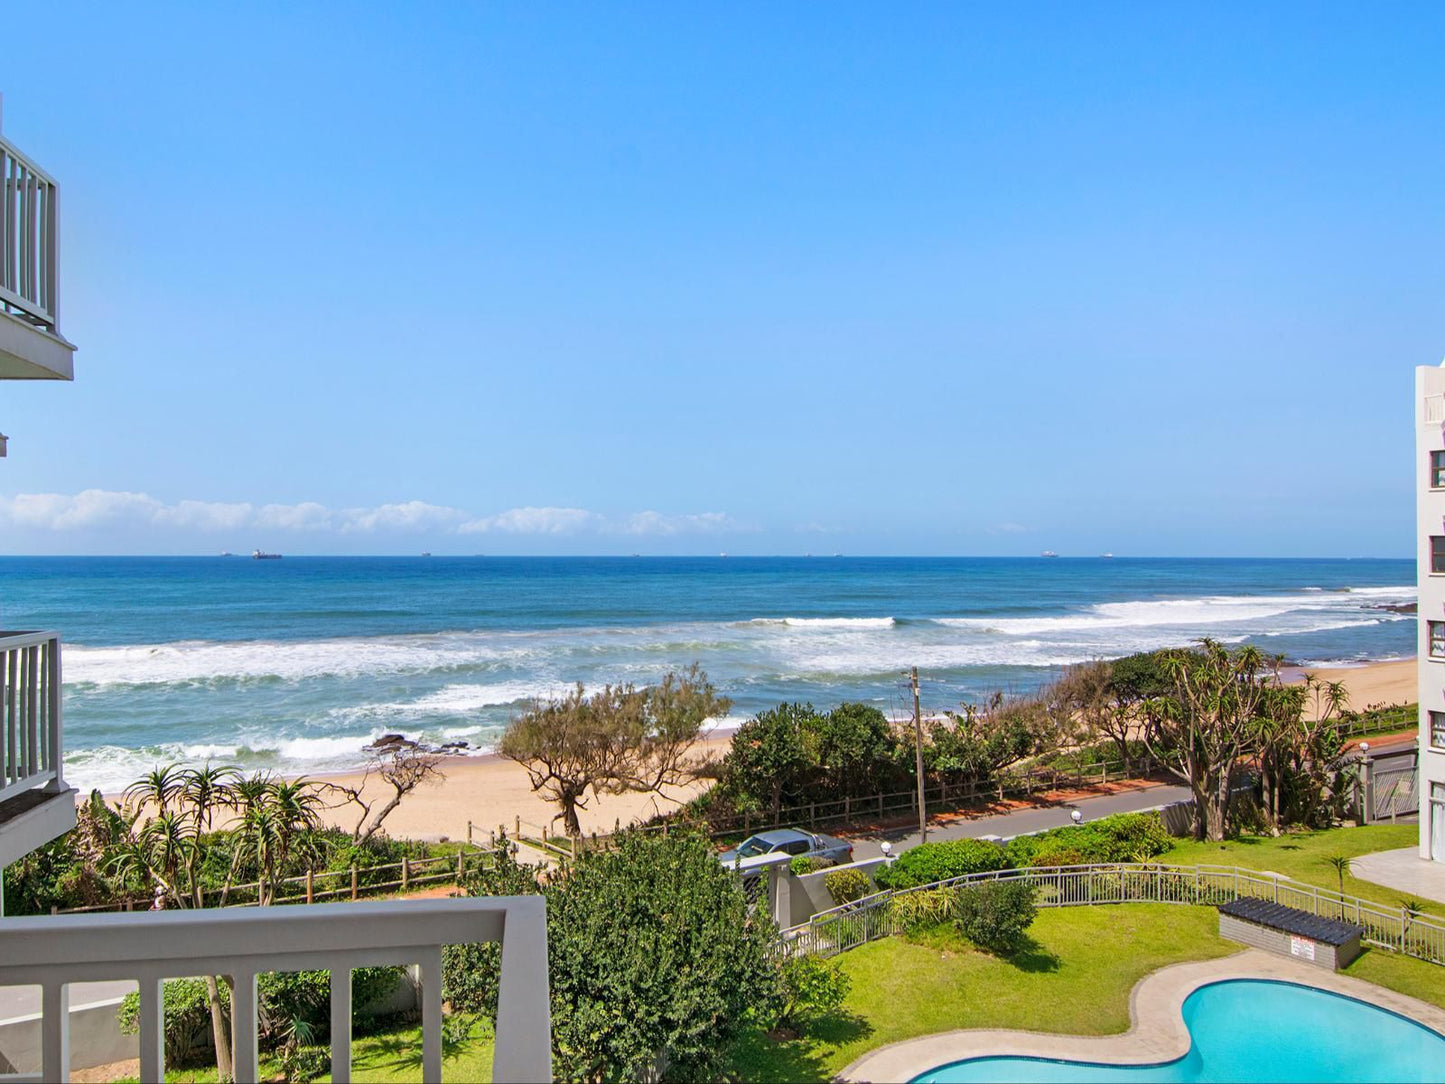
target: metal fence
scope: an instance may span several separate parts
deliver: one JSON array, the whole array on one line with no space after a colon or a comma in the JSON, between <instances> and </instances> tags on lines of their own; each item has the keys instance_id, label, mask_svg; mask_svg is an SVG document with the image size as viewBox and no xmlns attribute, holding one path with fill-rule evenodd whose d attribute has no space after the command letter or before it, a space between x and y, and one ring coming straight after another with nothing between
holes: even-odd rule
<instances>
[{"instance_id":1,"label":"metal fence","mask_svg":"<svg viewBox=\"0 0 1445 1084\"><path fill-rule=\"evenodd\" d=\"M60 636L52 632L0 632L0 801L40 786L50 786L54 791L63 789L60 652Z\"/></svg>"},{"instance_id":2,"label":"metal fence","mask_svg":"<svg viewBox=\"0 0 1445 1084\"><path fill-rule=\"evenodd\" d=\"M962 887L995 881L1025 881L1036 886L1038 907L1107 905L1140 902L1214 906L1239 898L1262 898L1317 915L1363 926L1366 943L1445 967L1445 920L1403 907L1394 908L1315 886L1236 867L1212 866L1179 867L1146 863L1122 863L1019 869L975 874L908 889L882 892L814 915L808 922L782 932L783 945L790 952L832 956L866 943L903 932L907 916L917 909L898 904L903 897L923 893L950 893Z\"/></svg>"},{"instance_id":3,"label":"metal fence","mask_svg":"<svg viewBox=\"0 0 1445 1084\"><path fill-rule=\"evenodd\" d=\"M0 136L0 309L12 312L49 331L56 332L58 316L58 188L54 180L7 141Z\"/></svg>"}]
</instances>

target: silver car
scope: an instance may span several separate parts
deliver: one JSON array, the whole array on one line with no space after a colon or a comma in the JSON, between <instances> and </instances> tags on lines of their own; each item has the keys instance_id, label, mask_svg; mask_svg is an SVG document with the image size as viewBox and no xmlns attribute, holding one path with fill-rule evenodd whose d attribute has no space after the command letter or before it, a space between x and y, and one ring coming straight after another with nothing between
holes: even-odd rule
<instances>
[{"instance_id":1,"label":"silver car","mask_svg":"<svg viewBox=\"0 0 1445 1084\"><path fill-rule=\"evenodd\" d=\"M819 858L838 864L851 862L853 849L850 843L834 837L792 828L765 831L751 836L735 849L721 853L720 859L728 868L736 868L746 876L751 867L756 867L764 857L781 854Z\"/></svg>"}]
</instances>

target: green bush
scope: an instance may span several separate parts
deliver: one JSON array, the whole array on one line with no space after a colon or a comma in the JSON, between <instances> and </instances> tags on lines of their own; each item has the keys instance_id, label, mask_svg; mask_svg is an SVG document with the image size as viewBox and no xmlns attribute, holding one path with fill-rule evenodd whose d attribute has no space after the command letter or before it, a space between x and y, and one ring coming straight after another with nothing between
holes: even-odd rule
<instances>
[{"instance_id":1,"label":"green bush","mask_svg":"<svg viewBox=\"0 0 1445 1084\"><path fill-rule=\"evenodd\" d=\"M828 868L834 864L830 861L820 857L804 855L799 855L792 858L790 864L790 871L796 875L804 875Z\"/></svg>"},{"instance_id":2,"label":"green bush","mask_svg":"<svg viewBox=\"0 0 1445 1084\"><path fill-rule=\"evenodd\" d=\"M1006 845L1004 852L1009 866L1016 868L1058 864L1109 863L1137 861L1142 857L1157 857L1171 849L1174 841L1156 812L1113 815L1091 823L1054 829L1039 834L1017 837ZM1042 856L1052 853L1076 856L1073 862L1043 861Z\"/></svg>"},{"instance_id":3,"label":"green bush","mask_svg":"<svg viewBox=\"0 0 1445 1084\"><path fill-rule=\"evenodd\" d=\"M1090 864L1090 858L1079 850L1060 844L1051 844L1033 855L1028 864L1033 867L1052 867L1086 865Z\"/></svg>"},{"instance_id":4,"label":"green bush","mask_svg":"<svg viewBox=\"0 0 1445 1084\"><path fill-rule=\"evenodd\" d=\"M1035 887L1021 880L982 883L960 887L953 902L956 925L960 933L981 948L998 953L1010 953L1022 946L1027 930L1037 915Z\"/></svg>"},{"instance_id":5,"label":"green bush","mask_svg":"<svg viewBox=\"0 0 1445 1084\"><path fill-rule=\"evenodd\" d=\"M799 1031L810 1022L836 1012L843 1004L851 988L851 979L831 962L809 955L788 957L780 966L780 989L777 1012L773 1020L773 1028Z\"/></svg>"},{"instance_id":6,"label":"green bush","mask_svg":"<svg viewBox=\"0 0 1445 1084\"><path fill-rule=\"evenodd\" d=\"M262 1047L271 1050L281 1044L296 1021L319 1039L329 1034L330 973L322 970L282 973L266 973L258 976ZM199 978L167 980L163 986L166 1061L171 1065L186 1065L212 1046L211 1020L205 981ZM367 967L352 970L353 1011L362 1012L390 994L402 980L403 970L397 967ZM133 991L124 998L116 1014L122 1034L136 1034L139 1026L139 994ZM229 989L224 982L219 983L222 1007L229 1020Z\"/></svg>"},{"instance_id":7,"label":"green bush","mask_svg":"<svg viewBox=\"0 0 1445 1084\"><path fill-rule=\"evenodd\" d=\"M880 887L897 889L915 887L970 874L1007 868L1004 851L993 843L971 839L961 839L922 844L906 851L895 861L886 863L877 870L873 878Z\"/></svg>"},{"instance_id":8,"label":"green bush","mask_svg":"<svg viewBox=\"0 0 1445 1084\"><path fill-rule=\"evenodd\" d=\"M954 905L958 889L950 887L906 892L891 899L888 904L896 927L907 933L913 933L944 924L954 917Z\"/></svg>"},{"instance_id":9,"label":"green bush","mask_svg":"<svg viewBox=\"0 0 1445 1084\"><path fill-rule=\"evenodd\" d=\"M840 905L854 902L874 893L875 889L873 884L865 873L858 869L852 867L829 871L824 878L825 886L836 904Z\"/></svg>"}]
</instances>

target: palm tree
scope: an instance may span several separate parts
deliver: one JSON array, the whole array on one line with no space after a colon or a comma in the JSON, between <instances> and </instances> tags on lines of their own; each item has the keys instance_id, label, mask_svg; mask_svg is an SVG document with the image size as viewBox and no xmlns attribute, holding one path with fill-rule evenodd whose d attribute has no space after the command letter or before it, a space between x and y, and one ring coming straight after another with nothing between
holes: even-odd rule
<instances>
[{"instance_id":1,"label":"palm tree","mask_svg":"<svg viewBox=\"0 0 1445 1084\"><path fill-rule=\"evenodd\" d=\"M1340 896L1344 896L1344 877L1350 872L1352 863L1351 857L1341 854L1328 856L1325 861L1337 872Z\"/></svg>"}]
</instances>

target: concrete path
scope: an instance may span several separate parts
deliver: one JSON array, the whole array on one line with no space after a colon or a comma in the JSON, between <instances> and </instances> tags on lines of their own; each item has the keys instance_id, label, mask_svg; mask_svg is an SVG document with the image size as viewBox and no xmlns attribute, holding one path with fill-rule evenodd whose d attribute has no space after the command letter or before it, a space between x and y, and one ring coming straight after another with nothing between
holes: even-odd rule
<instances>
[{"instance_id":1,"label":"concrete path","mask_svg":"<svg viewBox=\"0 0 1445 1084\"><path fill-rule=\"evenodd\" d=\"M1437 1031L1445 1030L1445 1010L1358 979L1338 974L1294 960L1252 949L1218 960L1173 965L1147 975L1132 989L1130 1001L1131 1028L1121 1035L1081 1036L992 1029L957 1030L890 1044L868 1053L843 1070L839 1077L846 1081L903 1081L950 1062L984 1056L1036 1057L1122 1065L1167 1062L1183 1056L1190 1049L1191 1037L1180 1010L1186 997L1202 985L1232 979L1268 979L1310 986L1353 997L1403 1015Z\"/></svg>"},{"instance_id":2,"label":"concrete path","mask_svg":"<svg viewBox=\"0 0 1445 1084\"><path fill-rule=\"evenodd\" d=\"M1140 789L1086 798L1044 807L1025 808L1011 812L929 824L928 841L980 837L986 835L1008 837L1071 824L1071 810L1078 808L1086 823L1113 814L1148 810L1190 798L1188 787L1168 784L1152 784ZM911 829L904 827L876 832L854 838L854 861L878 857L881 853L880 844L886 840L897 854L921 842L916 826Z\"/></svg>"},{"instance_id":3,"label":"concrete path","mask_svg":"<svg viewBox=\"0 0 1445 1084\"><path fill-rule=\"evenodd\" d=\"M1437 862L1421 858L1417 847L1410 847L1361 855L1353 859L1350 871L1355 877L1394 889L1406 895L1445 904L1445 862Z\"/></svg>"}]
</instances>

